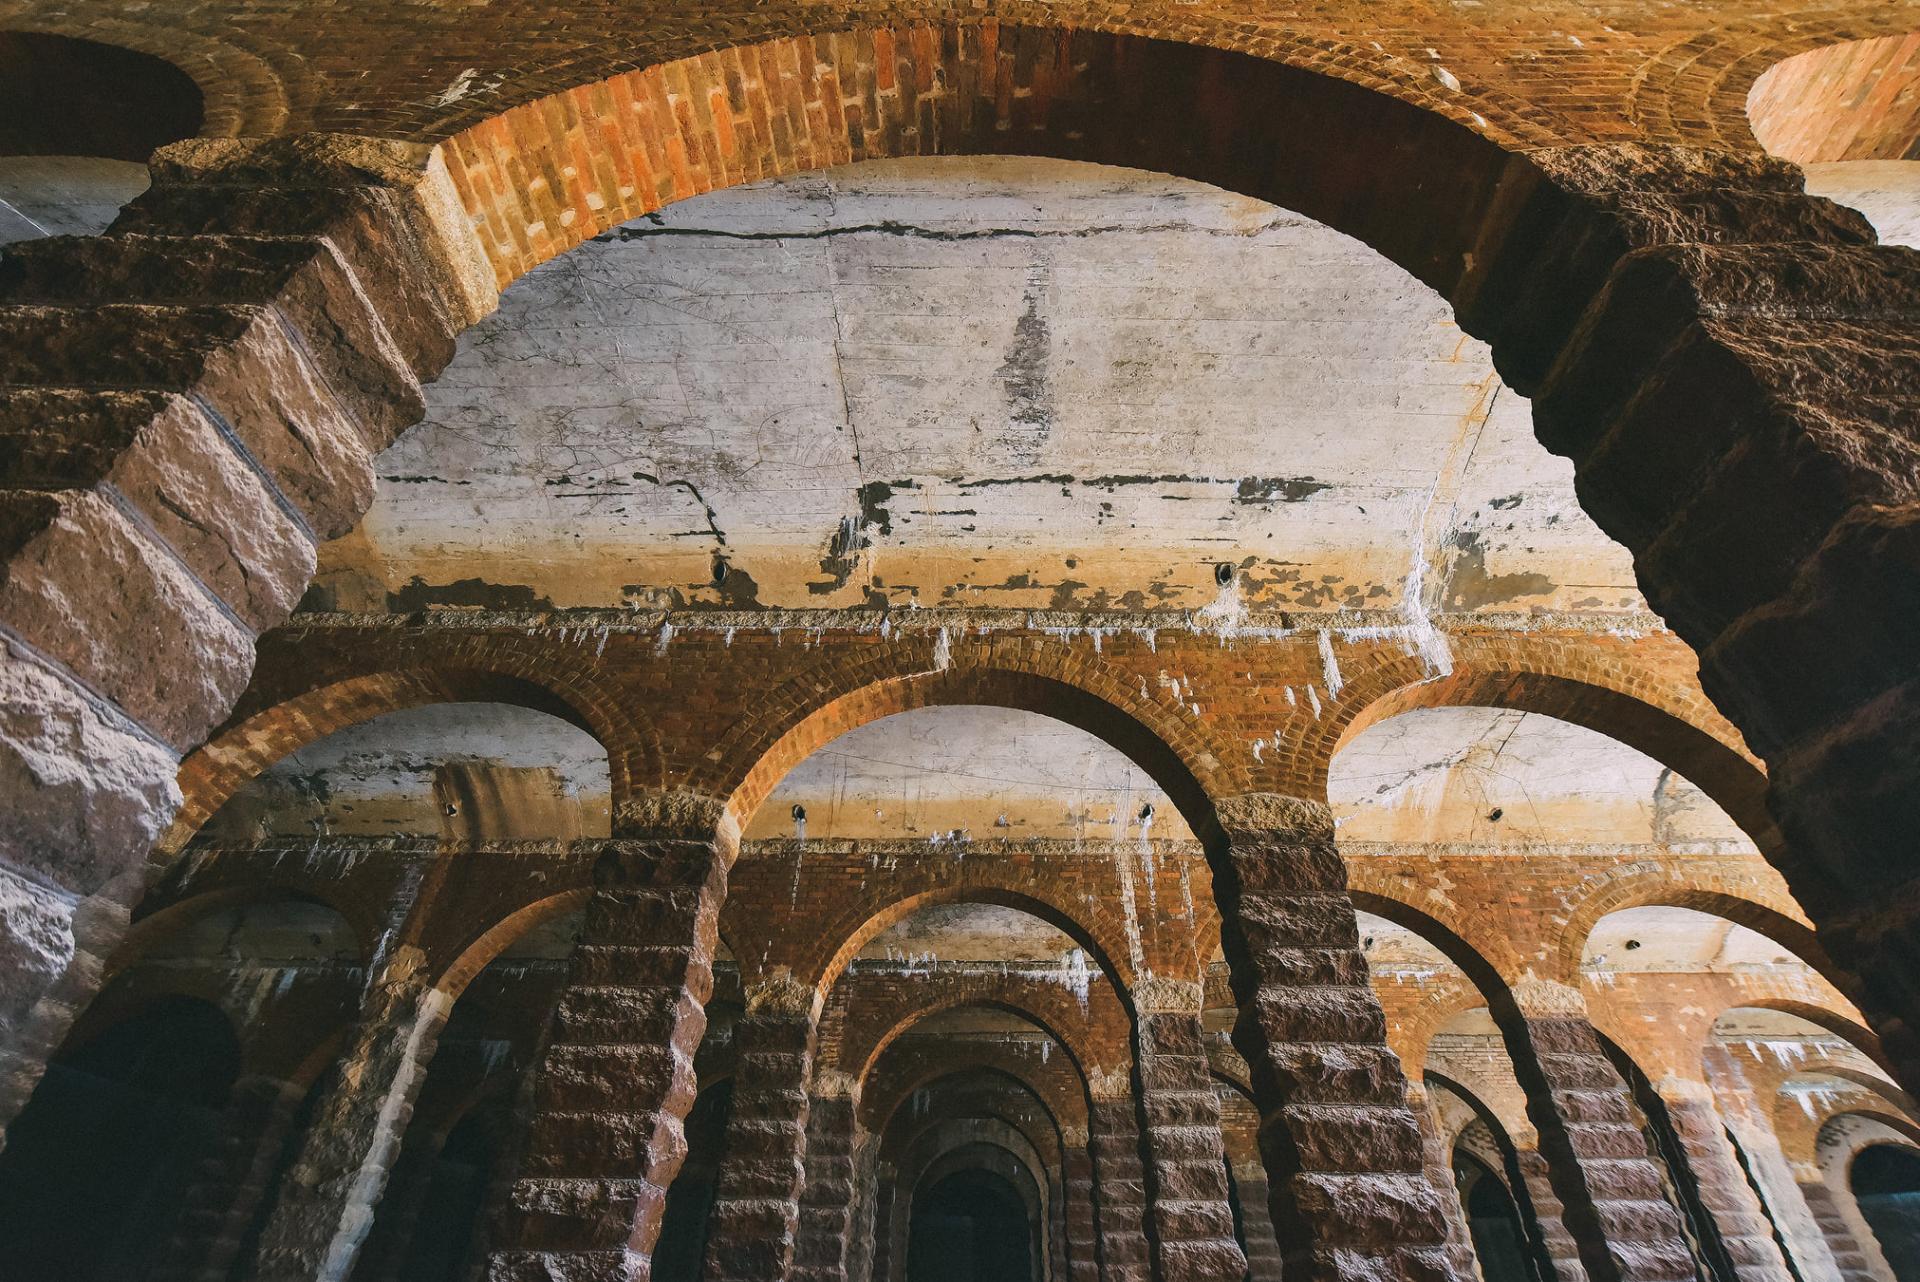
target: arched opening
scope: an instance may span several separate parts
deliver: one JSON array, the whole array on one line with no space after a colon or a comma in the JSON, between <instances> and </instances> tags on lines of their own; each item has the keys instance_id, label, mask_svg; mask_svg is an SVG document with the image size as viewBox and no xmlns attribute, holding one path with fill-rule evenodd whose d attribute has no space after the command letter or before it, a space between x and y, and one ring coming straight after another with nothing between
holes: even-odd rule
<instances>
[{"instance_id":1,"label":"arched opening","mask_svg":"<svg viewBox=\"0 0 1920 1282\"><path fill-rule=\"evenodd\" d=\"M496 1106L472 1111L453 1128L434 1157L408 1246L402 1277L421 1282L462 1282L471 1276L483 1252L482 1213L496 1177L505 1139L503 1109Z\"/></svg>"},{"instance_id":2,"label":"arched opening","mask_svg":"<svg viewBox=\"0 0 1920 1282\"><path fill-rule=\"evenodd\" d=\"M1006 1282L1037 1277L1031 1246L1035 1231L1021 1197L1007 1176L976 1168L956 1171L915 1195L909 1235L907 1282Z\"/></svg>"},{"instance_id":3,"label":"arched opening","mask_svg":"<svg viewBox=\"0 0 1920 1282\"><path fill-rule=\"evenodd\" d=\"M1776 63L1756 80L1747 97L1747 116L1757 139L1769 152L1798 163L1806 172L1808 190L1859 210L1872 222L1883 243L1920 246L1920 31L1827 44Z\"/></svg>"},{"instance_id":4,"label":"arched opening","mask_svg":"<svg viewBox=\"0 0 1920 1282\"><path fill-rule=\"evenodd\" d=\"M349 726L287 754L236 790L202 830L203 841L231 843L275 838L413 836L470 841L533 839L556 841L608 834L611 783L606 749L592 735L557 716L511 703L434 703L390 712Z\"/></svg>"},{"instance_id":5,"label":"arched opening","mask_svg":"<svg viewBox=\"0 0 1920 1282\"><path fill-rule=\"evenodd\" d=\"M1854 1196L1898 1282L1913 1282L1920 1277L1920 1150L1891 1144L1873 1144L1861 1150L1853 1160L1848 1176Z\"/></svg>"},{"instance_id":6,"label":"arched opening","mask_svg":"<svg viewBox=\"0 0 1920 1282\"><path fill-rule=\"evenodd\" d=\"M713 1204L720 1164L725 1155L727 1126L731 1111L733 1083L729 1078L702 1089L684 1122L688 1156L668 1191L659 1237L653 1253L653 1276L664 1282L697 1282L703 1266L710 1212Z\"/></svg>"},{"instance_id":7,"label":"arched opening","mask_svg":"<svg viewBox=\"0 0 1920 1282\"><path fill-rule=\"evenodd\" d=\"M0 1155L0 1274L17 1279L71 1279L82 1282L145 1278L160 1263L154 1245L167 1239L181 1207L180 1195L219 1136L221 1111L241 1070L240 1047L227 1016L208 1002L182 997L160 1001L104 1030L53 1060L28 1106L9 1130L7 1147Z\"/></svg>"},{"instance_id":8,"label":"arched opening","mask_svg":"<svg viewBox=\"0 0 1920 1282\"><path fill-rule=\"evenodd\" d=\"M1363 849L1376 843L1461 843L1510 849L1524 845L1540 853L1586 845L1692 854L1753 853L1753 838L1701 789L1655 758L1606 733L1543 713L1493 706L1416 708L1375 722L1343 746L1329 769L1329 798L1340 818L1341 847Z\"/></svg>"},{"instance_id":9,"label":"arched opening","mask_svg":"<svg viewBox=\"0 0 1920 1282\"><path fill-rule=\"evenodd\" d=\"M1480 1159L1457 1147L1453 1154L1453 1167L1458 1191L1484 1282L1537 1282L1529 1259L1527 1238L1516 1206L1502 1181Z\"/></svg>"},{"instance_id":10,"label":"arched opening","mask_svg":"<svg viewBox=\"0 0 1920 1282\"><path fill-rule=\"evenodd\" d=\"M0 244L55 235L100 233L111 223L121 207L148 186L146 161L158 147L200 133L203 116L202 94L192 80L169 62L127 48L71 37L22 31L0 31Z\"/></svg>"}]
</instances>

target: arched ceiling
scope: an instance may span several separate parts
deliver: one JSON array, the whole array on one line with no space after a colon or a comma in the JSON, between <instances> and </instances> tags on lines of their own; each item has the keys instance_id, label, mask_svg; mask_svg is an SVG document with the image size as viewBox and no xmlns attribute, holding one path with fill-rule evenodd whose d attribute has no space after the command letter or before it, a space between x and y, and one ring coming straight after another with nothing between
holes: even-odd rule
<instances>
[{"instance_id":1,"label":"arched ceiling","mask_svg":"<svg viewBox=\"0 0 1920 1282\"><path fill-rule=\"evenodd\" d=\"M1328 783L1343 845L1357 850L1367 843L1432 842L1521 847L1544 844L1629 844L1705 853L1751 850L1751 842L1722 810L1700 790L1653 759L1603 734L1540 714L1494 708L1456 707L1415 710L1377 723L1355 738L1333 761Z\"/></svg>"},{"instance_id":2,"label":"arched ceiling","mask_svg":"<svg viewBox=\"0 0 1920 1282\"><path fill-rule=\"evenodd\" d=\"M1526 402L1501 388L1484 347L1457 330L1444 300L1364 246L1307 219L1198 184L1126 170L1026 158L879 161L709 194L589 242L516 283L429 394L429 416L383 455L378 500L358 530L328 547L309 606L360 611L472 606L1198 608L1216 598L1215 565L1233 564L1249 606L1305 610L1401 609L1413 588L1431 609L1640 611L1627 557L1578 511L1570 469L1533 441Z\"/></svg>"}]
</instances>

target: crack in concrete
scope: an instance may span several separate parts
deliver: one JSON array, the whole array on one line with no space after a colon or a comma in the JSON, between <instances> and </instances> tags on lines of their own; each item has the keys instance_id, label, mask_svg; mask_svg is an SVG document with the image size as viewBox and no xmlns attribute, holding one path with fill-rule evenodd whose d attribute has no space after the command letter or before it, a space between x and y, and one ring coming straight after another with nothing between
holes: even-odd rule
<instances>
[{"instance_id":1,"label":"crack in concrete","mask_svg":"<svg viewBox=\"0 0 1920 1282\"><path fill-rule=\"evenodd\" d=\"M796 241L829 240L845 236L880 235L953 243L999 239L1085 239L1108 234L1142 235L1180 233L1248 240L1286 225L1285 220L1277 219L1243 229L1206 227L1180 221L1145 224L1106 224L1069 228L980 228L951 230L891 220L801 231L732 231L724 229L662 225L622 225L591 238L598 243L623 243L663 237L686 236L743 241Z\"/></svg>"}]
</instances>

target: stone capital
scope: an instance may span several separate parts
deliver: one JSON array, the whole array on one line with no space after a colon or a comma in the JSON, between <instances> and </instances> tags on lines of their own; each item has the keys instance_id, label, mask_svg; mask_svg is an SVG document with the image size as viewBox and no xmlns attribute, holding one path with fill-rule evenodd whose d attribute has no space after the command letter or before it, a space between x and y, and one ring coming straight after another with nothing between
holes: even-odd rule
<instances>
[{"instance_id":1,"label":"stone capital","mask_svg":"<svg viewBox=\"0 0 1920 1282\"><path fill-rule=\"evenodd\" d=\"M816 1072L812 1086L812 1094L820 1100L845 1100L857 1103L860 1092L860 1083L854 1076L836 1069L823 1069Z\"/></svg>"},{"instance_id":2,"label":"stone capital","mask_svg":"<svg viewBox=\"0 0 1920 1282\"><path fill-rule=\"evenodd\" d=\"M1332 841L1334 836L1334 821L1332 811L1325 803L1276 793L1248 793L1222 799L1216 803L1216 814L1221 827L1229 833L1248 832L1293 834L1302 842Z\"/></svg>"},{"instance_id":3,"label":"stone capital","mask_svg":"<svg viewBox=\"0 0 1920 1282\"><path fill-rule=\"evenodd\" d=\"M745 994L745 1009L748 1017L762 1019L784 1019L811 1022L817 1020L821 996L816 988L786 974L779 974L757 981L748 988Z\"/></svg>"},{"instance_id":4,"label":"stone capital","mask_svg":"<svg viewBox=\"0 0 1920 1282\"><path fill-rule=\"evenodd\" d=\"M1573 986L1549 980L1527 979L1512 985L1511 993L1522 1015L1528 1018L1588 1018L1588 1010L1583 993Z\"/></svg>"},{"instance_id":5,"label":"stone capital","mask_svg":"<svg viewBox=\"0 0 1920 1282\"><path fill-rule=\"evenodd\" d=\"M1198 1015L1204 1008L1204 986L1198 981L1177 979L1147 974L1135 982L1131 994L1136 1011L1141 1015L1177 1013Z\"/></svg>"},{"instance_id":6,"label":"stone capital","mask_svg":"<svg viewBox=\"0 0 1920 1282\"><path fill-rule=\"evenodd\" d=\"M739 841L738 821L730 812L723 798L691 790L639 791L616 799L613 830L620 837L644 839L716 840L726 845L730 858Z\"/></svg>"}]
</instances>

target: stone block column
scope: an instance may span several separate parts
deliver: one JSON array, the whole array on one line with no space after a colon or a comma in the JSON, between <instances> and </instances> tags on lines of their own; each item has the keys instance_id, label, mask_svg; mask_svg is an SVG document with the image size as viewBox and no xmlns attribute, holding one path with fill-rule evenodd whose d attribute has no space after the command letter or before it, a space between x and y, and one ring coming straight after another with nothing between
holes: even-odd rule
<instances>
[{"instance_id":1,"label":"stone block column","mask_svg":"<svg viewBox=\"0 0 1920 1282\"><path fill-rule=\"evenodd\" d=\"M1456 1278L1446 1254L1447 1230L1440 1195L1428 1178L1419 1125L1407 1102L1406 1083L1398 1060L1385 1043L1385 1015L1372 988L1327 806L1285 796L1255 793L1225 800L1217 811L1223 834L1210 854L1232 988L1240 1010L1233 1042L1250 1067L1256 1105L1262 1114L1261 1149L1271 1183L1271 1211L1282 1242L1286 1275L1295 1282Z\"/></svg>"},{"instance_id":2,"label":"stone block column","mask_svg":"<svg viewBox=\"0 0 1920 1282\"><path fill-rule=\"evenodd\" d=\"M1669 1201L1628 1088L1601 1045L1579 991L1563 985L1536 980L1513 988L1514 1010L1500 1017L1516 1074L1527 1096L1528 1110L1565 1223L1578 1245L1585 1270L1592 1282L1692 1282L1697 1273L1678 1212Z\"/></svg>"},{"instance_id":3,"label":"stone block column","mask_svg":"<svg viewBox=\"0 0 1920 1282\"><path fill-rule=\"evenodd\" d=\"M1834 1255L1835 1250L1804 1197L1798 1168L1788 1159L1775 1130L1770 1109L1759 1099L1740 1062L1711 1040L1703 1058L1720 1114L1731 1131L1802 1279L1806 1282L1840 1282L1843 1272ZM1818 1180L1819 1172L1811 1169L1811 1178Z\"/></svg>"},{"instance_id":4,"label":"stone block column","mask_svg":"<svg viewBox=\"0 0 1920 1282\"><path fill-rule=\"evenodd\" d=\"M1515 1162L1539 1234L1541 1246L1558 1282L1586 1282L1586 1270L1580 1256L1579 1246L1564 1222L1564 1209L1552 1184L1546 1160L1537 1149L1516 1149Z\"/></svg>"},{"instance_id":5,"label":"stone block column","mask_svg":"<svg viewBox=\"0 0 1920 1282\"><path fill-rule=\"evenodd\" d=\"M1133 994L1136 1018L1136 1068L1148 1197L1148 1224L1159 1282L1236 1282L1245 1276L1245 1259L1234 1236L1218 1098L1213 1089L1201 1022L1203 995L1200 984L1153 977L1136 983Z\"/></svg>"},{"instance_id":6,"label":"stone block column","mask_svg":"<svg viewBox=\"0 0 1920 1282\"><path fill-rule=\"evenodd\" d=\"M261 1282L345 1282L371 1225L452 999L432 985L424 954L413 943L400 943L375 962L374 976L363 997L360 1016L292 1167L281 1180L279 1197L261 1238L253 1274Z\"/></svg>"},{"instance_id":7,"label":"stone block column","mask_svg":"<svg viewBox=\"0 0 1920 1282\"><path fill-rule=\"evenodd\" d=\"M787 978L761 984L747 994L746 1010L733 1035L738 1058L725 1149L709 1220L704 1275L708 1282L775 1282L786 1277L793 1262L804 1177L811 1077L820 1003L815 989Z\"/></svg>"},{"instance_id":8,"label":"stone block column","mask_svg":"<svg viewBox=\"0 0 1920 1282\"><path fill-rule=\"evenodd\" d=\"M1797 1173L1802 1195L1828 1245L1842 1282L1893 1282L1893 1275L1867 1228L1844 1209L1840 1198L1821 1176L1816 1166Z\"/></svg>"},{"instance_id":9,"label":"stone block column","mask_svg":"<svg viewBox=\"0 0 1920 1282\"><path fill-rule=\"evenodd\" d=\"M1064 1282L1100 1282L1100 1272L1093 1164L1089 1149L1089 1134L1077 1128L1069 1127L1062 1130L1062 1232L1067 1251L1068 1270Z\"/></svg>"},{"instance_id":10,"label":"stone block column","mask_svg":"<svg viewBox=\"0 0 1920 1282\"><path fill-rule=\"evenodd\" d=\"M183 805L179 765L227 717L251 677L257 635L285 620L312 577L318 543L349 531L372 499L374 454L423 413L419 381L444 367L458 332L491 309L498 294L446 170L424 147L365 139L313 137L257 141L198 139L163 148L152 163L153 184L102 237L51 237L10 246L0 264L0 782L8 803L0 834L0 1124L16 1115L79 1008L91 998L145 883L142 866Z\"/></svg>"},{"instance_id":11,"label":"stone block column","mask_svg":"<svg viewBox=\"0 0 1920 1282\"><path fill-rule=\"evenodd\" d=\"M1742 1167L1717 1106L1711 1086L1702 1081L1668 1077L1657 1085L1673 1128L1684 1150L1706 1210L1712 1214L1740 1282L1793 1282L1793 1277L1775 1239L1772 1224Z\"/></svg>"},{"instance_id":12,"label":"stone block column","mask_svg":"<svg viewBox=\"0 0 1920 1282\"><path fill-rule=\"evenodd\" d=\"M623 837L610 841L595 870L595 885L535 1083L534 1110L519 1169L488 1265L489 1282L645 1282L669 1186L687 1156L683 1120L695 1097L694 1056L705 1030L718 918L738 834L715 802L671 795L621 810Z\"/></svg>"},{"instance_id":13,"label":"stone block column","mask_svg":"<svg viewBox=\"0 0 1920 1282\"><path fill-rule=\"evenodd\" d=\"M1920 253L1880 245L1857 212L1807 195L1797 167L1759 154L1626 143L1535 150L1509 164L1453 299L1462 328L1490 342L1502 379L1532 403L1536 436L1573 462L1581 505L1602 530L1631 550L1646 601L1700 657L1700 684L1767 765L1766 803L1729 757L1700 766L1723 775L1736 815L1788 880L1908 1087L1920 1089L1920 960L1920 867L1885 852L1909 850L1920 821L1920 677L1909 640L1920 617L1920 426L1910 396L1920 377Z\"/></svg>"},{"instance_id":14,"label":"stone block column","mask_svg":"<svg viewBox=\"0 0 1920 1282\"><path fill-rule=\"evenodd\" d=\"M1096 1075L1089 1107L1089 1145L1095 1175L1102 1272L1104 1282L1148 1282L1153 1273L1146 1231L1147 1191L1136 1107L1125 1080L1103 1081Z\"/></svg>"},{"instance_id":15,"label":"stone block column","mask_svg":"<svg viewBox=\"0 0 1920 1282\"><path fill-rule=\"evenodd\" d=\"M229 1275L248 1223L267 1191L306 1092L275 1078L255 1076L237 1081L224 1113L218 1151L204 1162L199 1176L184 1192L179 1220L155 1276L156 1282L223 1282Z\"/></svg>"},{"instance_id":16,"label":"stone block column","mask_svg":"<svg viewBox=\"0 0 1920 1282\"><path fill-rule=\"evenodd\" d=\"M847 1282L850 1239L853 1232L856 1195L857 1096L850 1080L824 1082L817 1080L809 1110L805 1154L805 1178L800 1201L798 1230L793 1262L793 1276L800 1282Z\"/></svg>"}]
</instances>

